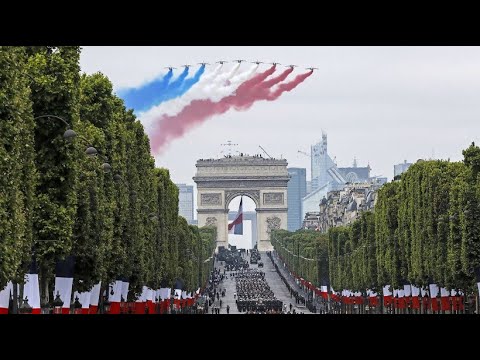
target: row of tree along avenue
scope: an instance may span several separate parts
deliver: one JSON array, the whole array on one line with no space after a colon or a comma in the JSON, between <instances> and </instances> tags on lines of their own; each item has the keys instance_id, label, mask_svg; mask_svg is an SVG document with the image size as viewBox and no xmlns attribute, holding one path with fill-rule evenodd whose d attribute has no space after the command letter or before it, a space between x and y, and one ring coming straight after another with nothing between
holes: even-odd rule
<instances>
[{"instance_id":1,"label":"row of tree along avenue","mask_svg":"<svg viewBox=\"0 0 480 360\"><path fill-rule=\"evenodd\" d=\"M398 179L384 185L379 191L377 202L373 212L365 211L350 225L331 228L327 233L303 230L292 233L279 229L273 233L273 244L283 266L287 267L311 298L321 302L328 302L330 311L337 312L382 313L449 313L478 312L478 293L480 286L480 148L473 143L470 147L463 151L464 159L461 163L439 160L426 161L420 160Z\"/></svg>"},{"instance_id":2,"label":"row of tree along avenue","mask_svg":"<svg viewBox=\"0 0 480 360\"><path fill-rule=\"evenodd\" d=\"M86 312L106 304L115 312L113 302L142 303L194 299L206 282L211 268L216 233L214 228L198 228L187 224L184 218L178 216L178 189L171 180L168 169L155 168L148 138L132 111L125 108L122 100L113 93L111 82L101 72L90 75L81 74L79 63L81 49L77 47L2 47L0 54L0 312L17 311L17 306L29 312L61 306L65 313L73 302Z\"/></svg>"}]
</instances>

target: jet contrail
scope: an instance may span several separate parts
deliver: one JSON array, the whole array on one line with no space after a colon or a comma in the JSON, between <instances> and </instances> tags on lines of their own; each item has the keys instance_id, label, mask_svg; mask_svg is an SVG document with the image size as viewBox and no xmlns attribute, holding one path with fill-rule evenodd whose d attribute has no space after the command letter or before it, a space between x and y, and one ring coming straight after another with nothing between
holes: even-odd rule
<instances>
[{"instance_id":1,"label":"jet contrail","mask_svg":"<svg viewBox=\"0 0 480 360\"><path fill-rule=\"evenodd\" d=\"M292 81L284 84L280 84L278 89L271 91L270 88L286 78L294 69L286 70L276 77L266 81L264 80L275 71L275 65L267 70L242 83L237 89L233 95L228 96L217 102L213 102L209 99L203 100L194 100L179 113L175 116L163 116L157 123L151 138L151 146L153 153L159 153L172 140L181 136L194 126L202 123L212 116L222 114L233 107L239 110L247 110L255 101L264 100L272 101L276 99L285 91L290 91L307 78L312 72L299 75Z\"/></svg>"},{"instance_id":2,"label":"jet contrail","mask_svg":"<svg viewBox=\"0 0 480 360\"><path fill-rule=\"evenodd\" d=\"M170 69L167 73L161 77L150 82L138 88L120 90L119 94L124 100L127 108L133 108L134 110L141 111L149 108L154 101L160 97L167 87L173 75L173 71Z\"/></svg>"}]
</instances>

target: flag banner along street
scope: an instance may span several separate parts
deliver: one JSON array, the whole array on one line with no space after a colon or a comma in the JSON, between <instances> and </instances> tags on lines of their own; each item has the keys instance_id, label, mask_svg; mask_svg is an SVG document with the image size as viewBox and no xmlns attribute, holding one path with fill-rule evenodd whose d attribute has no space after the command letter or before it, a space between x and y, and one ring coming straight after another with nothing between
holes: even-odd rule
<instances>
[{"instance_id":1,"label":"flag banner along street","mask_svg":"<svg viewBox=\"0 0 480 360\"><path fill-rule=\"evenodd\" d=\"M110 304L110 314L119 314L120 312L120 306L121 298L123 287L123 281L121 280L116 280L115 282L109 285L109 292L108 297Z\"/></svg>"},{"instance_id":2,"label":"flag banner along street","mask_svg":"<svg viewBox=\"0 0 480 360\"><path fill-rule=\"evenodd\" d=\"M11 293L13 288L12 282L8 282L6 286L1 290L0 291L0 314L8 314L8 311Z\"/></svg>"},{"instance_id":3,"label":"flag banner along street","mask_svg":"<svg viewBox=\"0 0 480 360\"><path fill-rule=\"evenodd\" d=\"M59 294L61 300L63 301L62 314L70 314L70 308L72 295L73 277L75 261L73 256L68 256L65 260L57 262L56 267L55 277L54 300L57 294Z\"/></svg>"},{"instance_id":4,"label":"flag banner along street","mask_svg":"<svg viewBox=\"0 0 480 360\"><path fill-rule=\"evenodd\" d=\"M96 314L98 310L98 305L100 296L101 282L97 283L99 284L94 285L90 292L90 309L89 313L92 314Z\"/></svg>"},{"instance_id":5,"label":"flag banner along street","mask_svg":"<svg viewBox=\"0 0 480 360\"><path fill-rule=\"evenodd\" d=\"M80 293L76 291L74 293L74 299L78 298L78 300L82 306L82 314L89 314L90 302L91 292L84 292Z\"/></svg>"},{"instance_id":6,"label":"flag banner along street","mask_svg":"<svg viewBox=\"0 0 480 360\"><path fill-rule=\"evenodd\" d=\"M23 293L23 299L27 299L28 304L32 307L32 314L41 314L39 285L38 273L29 273L25 275L25 281Z\"/></svg>"}]
</instances>

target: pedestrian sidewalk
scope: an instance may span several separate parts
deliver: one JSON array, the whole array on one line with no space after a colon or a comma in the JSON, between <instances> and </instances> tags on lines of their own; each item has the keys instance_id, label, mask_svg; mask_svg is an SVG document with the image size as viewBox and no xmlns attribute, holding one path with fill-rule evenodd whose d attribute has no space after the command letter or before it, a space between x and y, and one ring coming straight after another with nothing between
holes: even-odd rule
<instances>
[{"instance_id":1,"label":"pedestrian sidewalk","mask_svg":"<svg viewBox=\"0 0 480 360\"><path fill-rule=\"evenodd\" d=\"M286 267L284 267L282 260L278 258L277 252L273 251L272 252L272 257L279 270L284 277L288 282L292 289L293 289L306 299L307 299L307 295L303 289L296 283L294 276L290 274L290 273ZM271 261L270 258L269 261Z\"/></svg>"}]
</instances>

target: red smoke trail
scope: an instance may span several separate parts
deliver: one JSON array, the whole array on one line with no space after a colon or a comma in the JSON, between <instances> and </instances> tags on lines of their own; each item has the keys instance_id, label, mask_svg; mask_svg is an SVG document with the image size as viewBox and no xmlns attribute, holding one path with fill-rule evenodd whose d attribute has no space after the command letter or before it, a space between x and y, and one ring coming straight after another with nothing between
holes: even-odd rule
<instances>
[{"instance_id":1,"label":"red smoke trail","mask_svg":"<svg viewBox=\"0 0 480 360\"><path fill-rule=\"evenodd\" d=\"M233 107L238 110L245 110L252 106L254 102L261 100L273 101L279 97L284 91L290 91L302 82L313 73L313 71L296 76L293 80L287 83L280 84L276 90L272 92L270 88L286 78L294 69L290 69L286 70L281 74L269 80L263 81L275 71L275 65L263 73L257 75L251 79L246 81L239 86L234 94L226 97L215 103L208 99L200 100L194 100L188 105L178 114L174 116L164 116L158 120L153 132L151 142L151 148L153 153L160 153L163 148L172 140L182 136L191 128L196 125L204 122L209 118L215 115L223 114Z\"/></svg>"},{"instance_id":2,"label":"red smoke trail","mask_svg":"<svg viewBox=\"0 0 480 360\"><path fill-rule=\"evenodd\" d=\"M286 83L280 84L276 90L272 92L267 100L270 101L276 100L283 92L288 92L294 89L297 85L301 83L313 73L312 69L310 72L302 74L296 76L293 81Z\"/></svg>"}]
</instances>

